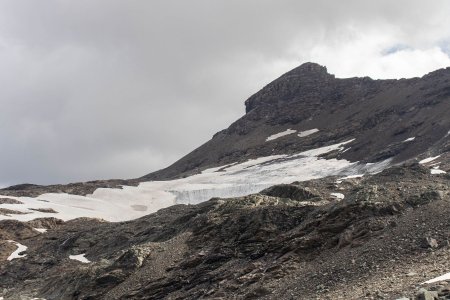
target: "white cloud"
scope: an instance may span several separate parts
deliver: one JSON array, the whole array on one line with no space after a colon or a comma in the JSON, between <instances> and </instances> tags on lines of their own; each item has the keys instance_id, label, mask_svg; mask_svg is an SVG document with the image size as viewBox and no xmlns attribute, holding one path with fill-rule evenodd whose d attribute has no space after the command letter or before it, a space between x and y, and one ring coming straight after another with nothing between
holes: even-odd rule
<instances>
[{"instance_id":1,"label":"white cloud","mask_svg":"<svg viewBox=\"0 0 450 300\"><path fill-rule=\"evenodd\" d=\"M392 49L398 40L386 34L376 33L378 34L365 35L358 33L351 37L340 41L339 44L322 44L317 46L312 49L309 55L309 60L316 61L327 66L329 71L339 77L369 76L375 79L392 78L402 78L419 77L437 69L450 66L450 58L442 49L436 46L428 48L421 48L415 49L408 47L404 47L390 53L386 53L386 49Z\"/></svg>"}]
</instances>

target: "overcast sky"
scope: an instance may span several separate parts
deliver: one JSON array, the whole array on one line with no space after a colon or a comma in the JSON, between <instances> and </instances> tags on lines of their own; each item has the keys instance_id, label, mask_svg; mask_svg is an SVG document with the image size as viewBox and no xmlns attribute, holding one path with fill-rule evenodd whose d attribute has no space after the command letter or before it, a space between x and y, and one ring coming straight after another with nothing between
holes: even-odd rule
<instances>
[{"instance_id":1,"label":"overcast sky","mask_svg":"<svg viewBox=\"0 0 450 300\"><path fill-rule=\"evenodd\" d=\"M252 94L283 73L307 61L313 61L327 66L329 71L340 77L365 76L376 78L394 78L420 76L435 69L450 66L450 0L418 1L381 1L219 0L190 1L116 0L54 0L0 0L0 185L23 183L49 184L96 179L137 177L166 166L211 138L216 133L244 114L244 101Z\"/></svg>"}]
</instances>

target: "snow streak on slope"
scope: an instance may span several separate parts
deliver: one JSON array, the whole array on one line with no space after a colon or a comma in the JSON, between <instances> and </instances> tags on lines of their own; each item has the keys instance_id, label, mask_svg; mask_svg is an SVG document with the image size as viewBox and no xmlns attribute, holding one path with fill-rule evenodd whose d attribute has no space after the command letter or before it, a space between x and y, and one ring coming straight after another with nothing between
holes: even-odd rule
<instances>
[{"instance_id":1,"label":"snow streak on slope","mask_svg":"<svg viewBox=\"0 0 450 300\"><path fill-rule=\"evenodd\" d=\"M304 137L308 136L317 132L319 132L319 129L315 128L315 129L308 130L300 132L299 132L298 136L300 137Z\"/></svg>"},{"instance_id":2,"label":"snow streak on slope","mask_svg":"<svg viewBox=\"0 0 450 300\"><path fill-rule=\"evenodd\" d=\"M26 256L26 254L19 254L27 250L28 247L17 242L10 240L7 242L14 243L17 247L17 249L6 259L9 261L14 260L12 259L22 258Z\"/></svg>"},{"instance_id":3,"label":"snow streak on slope","mask_svg":"<svg viewBox=\"0 0 450 300\"><path fill-rule=\"evenodd\" d=\"M297 130L287 129L287 130L276 134L270 135L272 136L267 137L266 142L274 140L287 135L292 134L296 132L297 132Z\"/></svg>"},{"instance_id":4,"label":"snow streak on slope","mask_svg":"<svg viewBox=\"0 0 450 300\"><path fill-rule=\"evenodd\" d=\"M81 217L87 217L102 218L109 221L123 221L137 218L175 204L195 204L208 200L213 197L236 197L258 192L263 189L275 184L288 183L295 181L303 181L333 175L346 175L359 174L377 169L373 164L369 166L352 163L346 160L331 159L327 160L318 156L335 150L343 151L344 145L352 141L345 142L307 151L293 155L276 155L250 160L243 163L209 169L199 174L177 180L145 182L136 187L126 186L121 189L115 189L99 188L92 195L82 196L51 193L42 195L36 198L20 197L9 197L21 200L22 204L2 204L0 207L21 211L27 213L8 216L0 216L0 219L17 219L22 221L51 216L65 220ZM59 213L49 214L41 211L29 210L31 208L51 208Z\"/></svg>"},{"instance_id":5,"label":"snow streak on slope","mask_svg":"<svg viewBox=\"0 0 450 300\"><path fill-rule=\"evenodd\" d=\"M90 262L85 256L85 254L80 254L78 255L69 255L69 259L78 261L84 263L90 263Z\"/></svg>"}]
</instances>

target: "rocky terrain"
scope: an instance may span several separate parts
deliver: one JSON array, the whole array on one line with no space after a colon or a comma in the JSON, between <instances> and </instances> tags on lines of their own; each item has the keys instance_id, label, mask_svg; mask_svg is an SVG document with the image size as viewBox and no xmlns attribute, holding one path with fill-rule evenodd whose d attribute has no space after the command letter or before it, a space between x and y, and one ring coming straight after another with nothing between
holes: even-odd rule
<instances>
[{"instance_id":1,"label":"rocky terrain","mask_svg":"<svg viewBox=\"0 0 450 300\"><path fill-rule=\"evenodd\" d=\"M15 249L8 241L13 240L28 247L24 257L0 262L0 292L5 299L30 299L34 297L49 299L321 299L394 299L414 296L422 288L438 290L443 294L445 285L420 285L425 281L450 271L450 187L448 174L431 175L428 167L416 164L390 168L374 176L343 179L329 178L272 187L253 195L237 198L211 200L198 205L176 205L139 219L127 222L111 223L96 219L77 219L63 223L51 218L22 223L17 221L0 221L1 253L10 253ZM84 255L86 262L70 259L71 255ZM38 232L33 228L46 228L46 233ZM345 195L343 199L334 193Z\"/></svg>"},{"instance_id":2,"label":"rocky terrain","mask_svg":"<svg viewBox=\"0 0 450 300\"><path fill-rule=\"evenodd\" d=\"M436 71L421 78L394 80L373 80L369 78L336 78L320 65L307 63L281 76L246 101L246 114L226 129L218 133L208 142L167 168L136 179L99 181L47 186L24 184L0 190L0 299L276 299L450 299L450 279L427 283L426 281L450 272L450 68ZM202 199L218 186L224 195L239 184L240 178L252 180L252 188L264 186L263 190L243 196ZM157 204L164 208L152 214L146 214L148 197L159 201L168 194L202 198L195 204ZM114 205L120 216L130 204L142 217L122 222L108 222L94 214L94 202L99 213ZM62 204L67 209L82 209L96 216L61 220ZM269 186L266 181L270 174L278 174L298 180ZM21 222L15 219L37 212L40 217ZM168 186L160 190L153 186L164 183ZM70 198L70 195L91 195L87 197ZM286 168L295 168L295 173L286 173ZM140 202L131 201L137 194ZM32 203L24 210L24 202Z\"/></svg>"}]
</instances>

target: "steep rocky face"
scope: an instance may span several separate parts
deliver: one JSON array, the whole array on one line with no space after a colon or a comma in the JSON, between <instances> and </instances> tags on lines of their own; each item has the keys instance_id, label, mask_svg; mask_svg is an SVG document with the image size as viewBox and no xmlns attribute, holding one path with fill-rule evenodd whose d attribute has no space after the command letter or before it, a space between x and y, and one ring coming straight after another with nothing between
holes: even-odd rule
<instances>
[{"instance_id":1,"label":"steep rocky face","mask_svg":"<svg viewBox=\"0 0 450 300\"><path fill-rule=\"evenodd\" d=\"M353 161L376 162L391 158L395 162L401 162L415 157L425 152L430 154L449 150L450 138L448 134L450 127L450 68L435 71L421 78L394 80L373 80L367 77L342 79L328 73L325 67L312 63L306 63L280 77L246 100L246 114L226 129L216 134L211 140L166 169L145 176L140 180L157 179L166 179L194 173L206 168L273 154L291 154L350 139L354 139L346 152L336 156ZM268 137L289 129L291 133L268 141ZM311 134L303 134L314 129L319 130Z\"/></svg>"}]
</instances>

